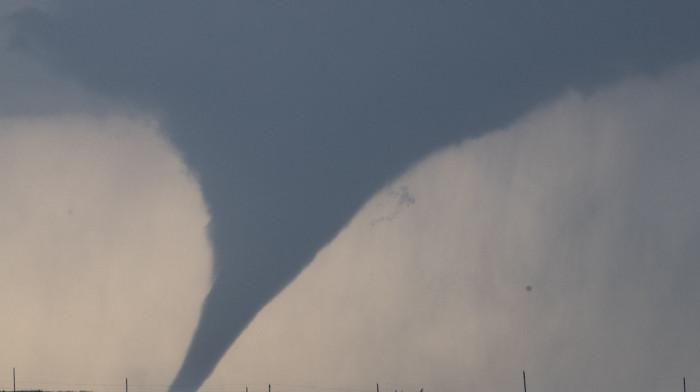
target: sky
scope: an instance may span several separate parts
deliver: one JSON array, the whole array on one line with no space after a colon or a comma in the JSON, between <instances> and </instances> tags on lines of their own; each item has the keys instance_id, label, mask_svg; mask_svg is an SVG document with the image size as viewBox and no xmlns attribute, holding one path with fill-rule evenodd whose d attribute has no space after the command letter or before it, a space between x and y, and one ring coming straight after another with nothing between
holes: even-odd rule
<instances>
[{"instance_id":1,"label":"sky","mask_svg":"<svg viewBox=\"0 0 700 392\"><path fill-rule=\"evenodd\" d=\"M13 390L12 368L16 368L17 389L71 390L110 389L122 386L127 375L143 383L167 379L182 361L212 278L211 249L206 230L209 218L198 184L174 149L160 134L153 121L118 117L99 119L71 115L65 116L6 118L0 120L0 178L4 187L0 197L0 235L2 290L0 304L5 322L3 328L0 390Z\"/></svg>"},{"instance_id":2,"label":"sky","mask_svg":"<svg viewBox=\"0 0 700 392\"><path fill-rule=\"evenodd\" d=\"M522 370L527 372L528 391L681 391L684 375L691 391L700 363L698 342L700 293L697 236L700 231L700 179L695 172L700 160L696 152L700 142L700 63L696 62L654 78L630 78L589 95L571 91L503 128L433 153L371 197L354 218L290 285L259 313L222 360L203 388L208 391L241 390L244 382L254 391L263 391L270 382L273 390L304 391L342 386L342 390L373 391L375 381L382 391L499 391L522 390Z\"/></svg>"},{"instance_id":3,"label":"sky","mask_svg":"<svg viewBox=\"0 0 700 392\"><path fill-rule=\"evenodd\" d=\"M515 1L355 2L130 2L118 2L12 2L3 4L0 114L4 120L2 135L18 132L33 141L35 124L43 128L57 122L55 134L70 134L63 121L85 131L110 136L110 151L156 143L165 151L141 162L144 169L168 159L183 163L180 180L195 188L205 206L177 210L197 217L187 230L202 230L210 245L189 258L210 281L175 284L191 300L202 301L199 310L187 311L196 326L160 321L150 328L176 329L185 346L182 365L160 371L157 377L172 377L172 391L195 390L214 372L221 358L236 354L236 340L265 306L301 273L321 249L346 248L338 235L377 192L383 192L395 179L438 150L459 144L480 146L490 158L475 168L490 188L465 180L465 186L496 204L463 208L459 202L446 214L468 220L475 213L502 219L499 225L458 226L468 240L449 243L455 253L494 248L491 238L528 237L531 229L498 204L499 198L516 198L521 190L497 184L521 179L517 170L533 170L530 197L553 217L545 219L543 238L521 238L524 249L507 246L514 254L528 251L549 257L563 251L579 261L605 238L619 239L620 248L607 243L600 248L604 259L618 253L628 260L636 247L651 246L650 254L693 256L692 244L682 240L697 227L692 214L653 207L667 194L643 195L645 167L683 203L684 187L695 178L687 151L695 140L668 136L679 125L673 116L692 116L695 89L684 90L684 81L693 81L693 60L698 57L700 28L695 21L700 9L694 2L584 2L541 1L527 4ZM123 189L136 189L103 202L107 210L137 194L140 184L154 194L178 194L164 178L138 179L149 170L123 169L134 175ZM553 109L547 115L562 117L560 122L542 120L556 135L519 130L543 107L578 96L582 102L571 104L574 118ZM398 184L387 194L398 199L398 206L373 221L373 228L394 222L405 211L421 205L420 198ZM584 268L574 261L574 276L601 275L634 293L623 272L603 263ZM416 229L404 235L425 246L404 257L390 256L397 264L435 247L442 239ZM614 210L631 210L618 224L595 215L597 199L617 199ZM528 336L507 333L515 318L504 317L493 303L483 299L481 307L494 306L495 319L509 339ZM586 97L608 97L599 91L626 91L630 78L650 78L631 93L589 101ZM155 139L144 141L118 136L120 127L142 128ZM51 144L70 160L75 149L95 150L90 143ZM463 257L464 268L501 268L484 253L479 261ZM471 293L450 282L450 289L429 291L443 300ZM645 114L665 101L654 94L666 94L679 108L660 105L657 128ZM507 127L509 131L512 149L485 143ZM621 228L638 224L671 229L640 231L631 240ZM152 271L151 279L168 281L183 270L165 268ZM105 170L136 164L126 153L105 166ZM464 271L426 259L425 271ZM7 175L32 186L40 177L9 171ZM646 167L645 156L669 158L669 165ZM610 234L601 239L586 231L588 224ZM93 163L79 164L94 167L95 187L105 175ZM164 202L155 195L143 208L156 209ZM672 275L692 276L681 266L669 266ZM550 157L540 147L559 136L564 141L552 143ZM448 176L468 169L446 168L434 176ZM568 297L561 286L553 290L564 306ZM537 274L569 273L550 265ZM376 252L394 252L388 238ZM589 112L603 123L578 121ZM512 214L528 214L527 206L515 205ZM160 300L144 295L129 297L138 302ZM354 246L373 249L374 237ZM26 159L33 168L33 151L12 160ZM642 194L639 198L615 196L622 191ZM512 154L524 154L523 163L511 163ZM349 303L342 300L334 311L342 314ZM561 235L561 242L547 237L548 230ZM498 286L497 275L480 277ZM181 236L179 225L164 225ZM405 370L396 379L416 370L407 364ZM686 77L673 76L685 65ZM50 266L37 270L53 277ZM588 107L600 101L610 103L605 107ZM567 179L553 168L573 173ZM396 343L395 361L403 362ZM442 225L418 219L415 224ZM170 245L188 247L183 241L173 241ZM435 183L435 191L451 185ZM624 295L612 292L611 302ZM617 343L613 333L603 337ZM325 274L320 281L336 281Z\"/></svg>"}]
</instances>

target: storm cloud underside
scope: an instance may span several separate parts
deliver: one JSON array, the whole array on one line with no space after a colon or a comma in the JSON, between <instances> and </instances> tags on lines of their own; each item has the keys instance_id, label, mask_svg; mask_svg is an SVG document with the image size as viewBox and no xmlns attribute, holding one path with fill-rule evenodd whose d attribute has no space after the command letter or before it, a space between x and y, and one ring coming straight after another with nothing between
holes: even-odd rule
<instances>
[{"instance_id":1,"label":"storm cloud underside","mask_svg":"<svg viewBox=\"0 0 700 392\"><path fill-rule=\"evenodd\" d=\"M385 2L380 4L312 2L211 3L205 7L184 2L150 3L56 3L46 11L28 10L14 13L12 46L17 53L27 53L96 92L156 115L192 170L196 172L212 217L210 228L215 257L216 279L205 303L200 323L174 388L196 389L211 373L221 356L267 301L277 294L350 219L366 199L407 167L435 149L504 125L535 105L573 86L588 92L600 84L633 72L653 73L697 56L699 28L695 20L699 6L693 3L590 2L579 4L546 1L533 6L512 1L457 4L448 1L427 3Z\"/></svg>"}]
</instances>

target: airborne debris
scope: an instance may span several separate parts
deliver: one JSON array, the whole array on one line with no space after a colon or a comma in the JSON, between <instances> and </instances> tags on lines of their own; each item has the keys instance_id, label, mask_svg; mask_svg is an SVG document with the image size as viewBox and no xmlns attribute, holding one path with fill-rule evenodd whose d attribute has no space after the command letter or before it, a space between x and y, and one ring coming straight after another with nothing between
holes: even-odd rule
<instances>
[{"instance_id":1,"label":"airborne debris","mask_svg":"<svg viewBox=\"0 0 700 392\"><path fill-rule=\"evenodd\" d=\"M370 224L372 227L381 222L386 221L392 222L404 209L410 206L415 203L415 197L409 193L408 186L404 185L400 186L398 191L394 190L388 190L387 195L391 197L396 197L397 200L390 214L381 216L371 221ZM383 203L379 202L380 207Z\"/></svg>"}]
</instances>

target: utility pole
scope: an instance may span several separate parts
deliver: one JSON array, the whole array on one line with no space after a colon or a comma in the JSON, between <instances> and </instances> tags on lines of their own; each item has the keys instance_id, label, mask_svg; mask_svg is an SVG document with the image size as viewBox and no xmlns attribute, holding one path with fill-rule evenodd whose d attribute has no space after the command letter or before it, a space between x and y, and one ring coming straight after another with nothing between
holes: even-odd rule
<instances>
[{"instance_id":1,"label":"utility pole","mask_svg":"<svg viewBox=\"0 0 700 392\"><path fill-rule=\"evenodd\" d=\"M16 380L15 373L15 369L13 366L13 391L16 392Z\"/></svg>"},{"instance_id":2,"label":"utility pole","mask_svg":"<svg viewBox=\"0 0 700 392\"><path fill-rule=\"evenodd\" d=\"M128 392L128 378L125 378L125 392Z\"/></svg>"},{"instance_id":3,"label":"utility pole","mask_svg":"<svg viewBox=\"0 0 700 392\"><path fill-rule=\"evenodd\" d=\"M687 378L683 377L683 391L686 392L686 379Z\"/></svg>"},{"instance_id":4,"label":"utility pole","mask_svg":"<svg viewBox=\"0 0 700 392\"><path fill-rule=\"evenodd\" d=\"M526 379L525 371L523 371L523 378L524 392L527 392Z\"/></svg>"},{"instance_id":5,"label":"utility pole","mask_svg":"<svg viewBox=\"0 0 700 392\"><path fill-rule=\"evenodd\" d=\"M379 392L379 385L377 382L376 387L376 391Z\"/></svg>"}]
</instances>

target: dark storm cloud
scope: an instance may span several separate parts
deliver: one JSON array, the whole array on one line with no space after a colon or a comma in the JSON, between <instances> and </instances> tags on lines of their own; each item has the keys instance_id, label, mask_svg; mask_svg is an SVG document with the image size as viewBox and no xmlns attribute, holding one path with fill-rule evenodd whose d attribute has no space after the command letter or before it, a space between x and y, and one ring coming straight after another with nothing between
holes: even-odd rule
<instances>
[{"instance_id":1,"label":"dark storm cloud","mask_svg":"<svg viewBox=\"0 0 700 392\"><path fill-rule=\"evenodd\" d=\"M700 49L700 27L696 20L700 7L693 2L649 2L483 1L466 3L440 2L318 2L62 2L50 6L48 11L25 10L12 15L15 32L10 45L19 52L31 54L93 90L155 112L192 169L198 174L212 216L211 235L215 252L217 275L185 363L174 383L194 390L206 379L221 356L261 307L294 277L341 228L367 197L407 166L433 149L505 124L534 105L569 87L587 89L630 72L657 72L667 66L695 57Z\"/></svg>"}]
</instances>

